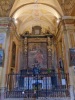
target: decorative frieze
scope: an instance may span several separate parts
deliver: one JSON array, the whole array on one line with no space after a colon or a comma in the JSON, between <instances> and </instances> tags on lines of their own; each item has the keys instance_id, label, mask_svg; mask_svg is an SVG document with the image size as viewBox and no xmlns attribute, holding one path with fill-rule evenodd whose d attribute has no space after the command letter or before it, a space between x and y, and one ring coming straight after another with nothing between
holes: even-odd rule
<instances>
[{"instance_id":1,"label":"decorative frieze","mask_svg":"<svg viewBox=\"0 0 75 100\"><path fill-rule=\"evenodd\" d=\"M27 54L27 38L25 38L24 41L24 51L26 57Z\"/></svg>"},{"instance_id":2,"label":"decorative frieze","mask_svg":"<svg viewBox=\"0 0 75 100\"><path fill-rule=\"evenodd\" d=\"M7 32L9 30L10 26L11 18L9 17L4 17L0 18L0 32Z\"/></svg>"},{"instance_id":3,"label":"decorative frieze","mask_svg":"<svg viewBox=\"0 0 75 100\"><path fill-rule=\"evenodd\" d=\"M32 43L36 42L34 43L39 42L47 42L47 39L45 38L30 38L29 37L28 42L34 42Z\"/></svg>"}]
</instances>

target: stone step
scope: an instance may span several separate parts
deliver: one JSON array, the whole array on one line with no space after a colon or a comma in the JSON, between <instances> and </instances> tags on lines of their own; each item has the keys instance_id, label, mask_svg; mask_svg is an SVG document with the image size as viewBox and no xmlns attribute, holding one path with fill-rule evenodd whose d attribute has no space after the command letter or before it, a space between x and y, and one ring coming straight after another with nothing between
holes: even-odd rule
<instances>
[{"instance_id":1,"label":"stone step","mask_svg":"<svg viewBox=\"0 0 75 100\"><path fill-rule=\"evenodd\" d=\"M72 100L68 97L64 97L60 98L61 97L53 98L55 97L51 98L46 97L48 98L42 97L37 98L39 99L33 98L13 98L3 99L6 100Z\"/></svg>"},{"instance_id":2,"label":"stone step","mask_svg":"<svg viewBox=\"0 0 75 100\"><path fill-rule=\"evenodd\" d=\"M3 99L6 100L24 100L24 98L6 98L8 99Z\"/></svg>"},{"instance_id":3,"label":"stone step","mask_svg":"<svg viewBox=\"0 0 75 100\"><path fill-rule=\"evenodd\" d=\"M4 98L4 94L2 94L0 98L0 100L71 100L70 97L38 97L38 99L36 98Z\"/></svg>"},{"instance_id":4,"label":"stone step","mask_svg":"<svg viewBox=\"0 0 75 100\"><path fill-rule=\"evenodd\" d=\"M46 98L42 97L35 100L72 100L68 97L61 97L63 98L58 97L54 98L55 97L47 98L49 97Z\"/></svg>"}]
</instances>

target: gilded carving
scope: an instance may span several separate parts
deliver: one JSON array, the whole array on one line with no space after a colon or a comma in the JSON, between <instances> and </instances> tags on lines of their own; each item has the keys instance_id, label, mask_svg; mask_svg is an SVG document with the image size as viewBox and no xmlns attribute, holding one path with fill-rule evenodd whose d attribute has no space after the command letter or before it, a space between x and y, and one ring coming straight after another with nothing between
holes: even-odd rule
<instances>
[{"instance_id":1,"label":"gilded carving","mask_svg":"<svg viewBox=\"0 0 75 100\"><path fill-rule=\"evenodd\" d=\"M47 46L48 50L49 53L51 50L51 46Z\"/></svg>"},{"instance_id":2,"label":"gilded carving","mask_svg":"<svg viewBox=\"0 0 75 100\"><path fill-rule=\"evenodd\" d=\"M51 51L51 43L52 45L50 37L47 38L48 42L48 46L47 47L49 55Z\"/></svg>"},{"instance_id":3,"label":"gilded carving","mask_svg":"<svg viewBox=\"0 0 75 100\"><path fill-rule=\"evenodd\" d=\"M29 41L27 42L39 42L37 41L42 42L47 42L47 39L45 38L31 38L27 40Z\"/></svg>"},{"instance_id":4,"label":"gilded carving","mask_svg":"<svg viewBox=\"0 0 75 100\"><path fill-rule=\"evenodd\" d=\"M26 57L27 54L27 38L25 38L24 41L24 51Z\"/></svg>"}]
</instances>

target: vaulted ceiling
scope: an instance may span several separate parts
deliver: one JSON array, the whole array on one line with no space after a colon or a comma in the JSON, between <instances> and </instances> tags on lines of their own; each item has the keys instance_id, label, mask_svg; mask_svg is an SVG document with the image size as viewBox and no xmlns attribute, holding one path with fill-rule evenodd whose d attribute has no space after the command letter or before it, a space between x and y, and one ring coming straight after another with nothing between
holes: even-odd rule
<instances>
[{"instance_id":1,"label":"vaulted ceiling","mask_svg":"<svg viewBox=\"0 0 75 100\"><path fill-rule=\"evenodd\" d=\"M57 0L16 0L11 11L10 16L14 18L14 19L18 21L17 26L18 32L21 34L25 32L25 31L29 31L31 34L32 30L32 27L35 26L40 26L42 27L42 31L43 33L48 30L52 33L55 34L56 32L57 24L57 20L63 16L63 13L61 8Z\"/></svg>"},{"instance_id":2,"label":"vaulted ceiling","mask_svg":"<svg viewBox=\"0 0 75 100\"><path fill-rule=\"evenodd\" d=\"M70 13L74 10L73 8L75 7L73 7L75 3L75 0L1 0L0 7L0 13L1 11L0 16L3 17L9 16L15 19L14 20L14 21L18 22L14 24L16 24L18 34L21 34L25 32L25 31L29 31L31 34L32 30L32 27L35 26L40 26L42 27L42 31L43 33L48 30L49 31L53 34L56 35L58 23L57 22L62 16L72 14Z\"/></svg>"}]
</instances>

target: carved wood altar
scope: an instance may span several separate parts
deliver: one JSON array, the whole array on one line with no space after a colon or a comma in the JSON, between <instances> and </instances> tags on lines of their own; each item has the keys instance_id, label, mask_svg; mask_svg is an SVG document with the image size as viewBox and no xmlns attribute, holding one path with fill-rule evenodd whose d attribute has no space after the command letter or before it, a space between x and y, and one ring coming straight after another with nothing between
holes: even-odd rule
<instances>
[{"instance_id":1,"label":"carved wood altar","mask_svg":"<svg viewBox=\"0 0 75 100\"><path fill-rule=\"evenodd\" d=\"M41 68L44 69L53 67L52 66L52 60L51 47L50 43L51 45L50 41L51 43L50 38L51 37L43 38L29 38L31 37L26 38L28 37L24 38L24 45L23 43L24 47L23 45L24 51L23 59L24 61L24 67L22 68L27 69L31 68L29 69L33 68L33 64L34 66L37 62L38 64L40 69Z\"/></svg>"},{"instance_id":2,"label":"carved wood altar","mask_svg":"<svg viewBox=\"0 0 75 100\"><path fill-rule=\"evenodd\" d=\"M32 35L28 34L30 35L27 34L26 36L26 34L22 36L24 41L23 44L23 46L24 50L23 48L24 56L23 54L24 58L23 56L24 60L24 67L22 68L26 69L29 69L30 67L30 69L34 67L32 66L36 64L36 62L39 66L39 68L45 69L53 67L52 66L52 55L51 44L52 40L51 39L53 36L50 34L46 34L42 35L41 32L41 27L35 27L31 30L33 30L33 34ZM40 33L38 34L34 34L35 32L35 28L39 30Z\"/></svg>"}]
</instances>

